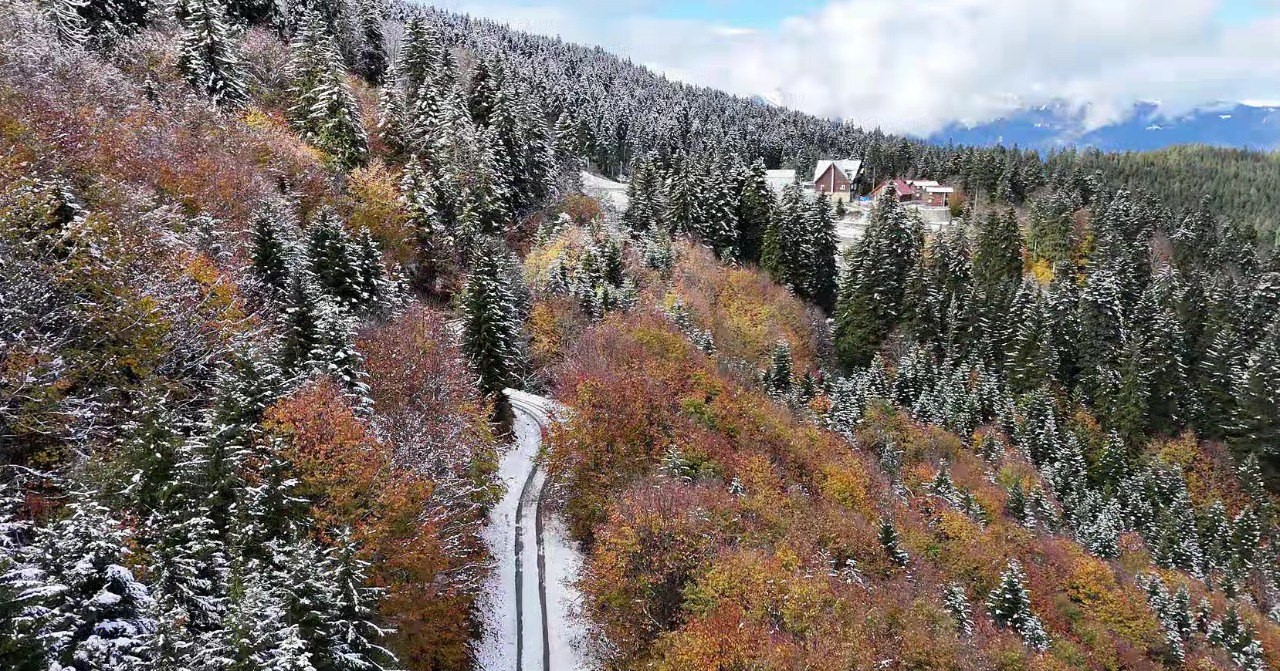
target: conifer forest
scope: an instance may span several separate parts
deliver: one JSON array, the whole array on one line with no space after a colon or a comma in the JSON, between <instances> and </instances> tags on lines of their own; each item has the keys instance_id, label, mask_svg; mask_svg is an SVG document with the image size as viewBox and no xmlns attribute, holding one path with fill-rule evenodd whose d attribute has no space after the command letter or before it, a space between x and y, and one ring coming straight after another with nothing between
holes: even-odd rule
<instances>
[{"instance_id":1,"label":"conifer forest","mask_svg":"<svg viewBox=\"0 0 1280 671\"><path fill-rule=\"evenodd\" d=\"M19 671L443 671L535 668L534 658L495 667L483 651L508 605L492 593L510 559L493 541L511 486L505 473L523 411L506 389L555 400L536 447L538 533L562 533L578 559L568 582L548 581L545 591L572 590L580 659L594 669L996 670L1167 669L1259 671L1280 668L1280 165L1276 154L1195 146L1127 153L933 145L667 79L608 52L398 0L7 0L0 14L0 669ZM794 168L802 182L830 157L861 159L863 197L885 179L928 179L956 186L950 225L931 226L889 190L872 198L856 240L839 234L846 206L797 183L774 188L767 171ZM585 184L588 177L626 184L612 199Z\"/></svg>"}]
</instances>

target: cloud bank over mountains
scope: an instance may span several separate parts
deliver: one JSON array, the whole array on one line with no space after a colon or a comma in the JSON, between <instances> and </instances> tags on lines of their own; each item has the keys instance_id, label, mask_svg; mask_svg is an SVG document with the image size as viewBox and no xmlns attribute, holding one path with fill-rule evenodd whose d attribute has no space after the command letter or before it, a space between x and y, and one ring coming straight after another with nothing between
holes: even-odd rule
<instances>
[{"instance_id":1,"label":"cloud bank over mountains","mask_svg":"<svg viewBox=\"0 0 1280 671\"><path fill-rule=\"evenodd\" d=\"M520 29L558 35L569 41L600 45L677 79L764 98L822 116L843 118L895 132L929 134L952 122L979 123L1023 106L1064 102L1083 111L1086 125L1101 126L1126 116L1137 101L1156 101L1170 114L1178 114L1210 101L1280 102L1280 1L1271 0L832 0L763 28L736 27L732 3L705 19L662 19L649 1L627 0L610 4L580 0L451 0L435 5L507 22ZM1250 16L1232 21L1242 2L1249 3Z\"/></svg>"}]
</instances>

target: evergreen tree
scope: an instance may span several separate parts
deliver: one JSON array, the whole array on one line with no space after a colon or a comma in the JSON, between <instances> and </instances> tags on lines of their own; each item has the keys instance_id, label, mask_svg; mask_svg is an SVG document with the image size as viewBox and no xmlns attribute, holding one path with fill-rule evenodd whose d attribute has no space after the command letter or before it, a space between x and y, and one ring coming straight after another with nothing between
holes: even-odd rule
<instances>
[{"instance_id":1,"label":"evergreen tree","mask_svg":"<svg viewBox=\"0 0 1280 671\"><path fill-rule=\"evenodd\" d=\"M183 29L179 45L178 66L188 83L221 107L234 108L240 106L247 100L243 70L238 53L239 49L226 22L225 9L220 0L180 0L185 11L180 12L179 21Z\"/></svg>"},{"instance_id":2,"label":"evergreen tree","mask_svg":"<svg viewBox=\"0 0 1280 671\"><path fill-rule=\"evenodd\" d=\"M1022 240L1015 213L1011 209L1003 216L993 210L978 231L973 258L973 274L976 285L989 295L1000 294L1011 284L1022 280Z\"/></svg>"},{"instance_id":3,"label":"evergreen tree","mask_svg":"<svg viewBox=\"0 0 1280 671\"><path fill-rule=\"evenodd\" d=\"M786 396L791 390L793 382L793 365L790 344L785 341L781 341L775 345L772 353L770 365L763 375L763 381L768 392L776 396Z\"/></svg>"},{"instance_id":4,"label":"evergreen tree","mask_svg":"<svg viewBox=\"0 0 1280 671\"><path fill-rule=\"evenodd\" d=\"M360 121L356 101L345 79L345 69L335 41L320 14L311 10L306 16L292 43L289 71L292 81L290 92L294 101L288 112L289 120L305 140L331 155L345 168L363 163L367 154L367 139Z\"/></svg>"},{"instance_id":5,"label":"evergreen tree","mask_svg":"<svg viewBox=\"0 0 1280 671\"><path fill-rule=\"evenodd\" d=\"M838 240L828 198L824 194L820 194L813 203L811 211L806 221L808 225L805 235L806 243L804 250L806 285L802 295L811 300L829 314L834 310L837 296L837 271L836 256L838 252Z\"/></svg>"},{"instance_id":6,"label":"evergreen tree","mask_svg":"<svg viewBox=\"0 0 1280 671\"><path fill-rule=\"evenodd\" d=\"M762 241L761 266L780 284L787 285L799 291L805 284L804 253L806 218L809 213L803 194L797 184L790 184L784 190L780 202L774 211Z\"/></svg>"},{"instance_id":7,"label":"evergreen tree","mask_svg":"<svg viewBox=\"0 0 1280 671\"><path fill-rule=\"evenodd\" d=\"M89 27L81 12L86 0L50 0L44 4L46 12L56 31L57 37L63 44L75 47L84 46L89 38Z\"/></svg>"},{"instance_id":8,"label":"evergreen tree","mask_svg":"<svg viewBox=\"0 0 1280 671\"><path fill-rule=\"evenodd\" d=\"M89 37L88 46L97 49L107 49L113 46L123 38L128 37L147 25L147 16L152 4L147 0L86 0L76 8L78 12L84 19Z\"/></svg>"},{"instance_id":9,"label":"evergreen tree","mask_svg":"<svg viewBox=\"0 0 1280 671\"><path fill-rule=\"evenodd\" d=\"M1237 380L1235 396L1238 402L1236 447L1245 454L1265 455L1270 472L1275 473L1280 462L1276 457L1277 448L1280 444L1280 317L1270 324L1258 345L1249 356Z\"/></svg>"},{"instance_id":10,"label":"evergreen tree","mask_svg":"<svg viewBox=\"0 0 1280 671\"><path fill-rule=\"evenodd\" d=\"M919 253L917 225L891 194L886 193L877 203L868 229L856 248L846 258L846 267L835 312L835 346L838 359L846 368L864 365L872 359L890 333L904 316L904 304L908 277Z\"/></svg>"},{"instance_id":11,"label":"evergreen tree","mask_svg":"<svg viewBox=\"0 0 1280 671\"><path fill-rule=\"evenodd\" d=\"M44 648L32 629L36 621L22 616L28 607L19 600L19 583L29 568L23 565L20 551L30 535L32 525L20 518L23 500L21 483L15 478L0 480L0 667L17 671L39 671L45 668Z\"/></svg>"},{"instance_id":12,"label":"evergreen tree","mask_svg":"<svg viewBox=\"0 0 1280 671\"><path fill-rule=\"evenodd\" d=\"M879 533L879 540L883 549L891 560L898 565L903 567L907 566L909 559L909 555L900 545L898 534L890 518L884 517L881 522Z\"/></svg>"},{"instance_id":13,"label":"evergreen tree","mask_svg":"<svg viewBox=\"0 0 1280 671\"><path fill-rule=\"evenodd\" d=\"M521 327L506 257L494 242L485 244L474 265L460 300L464 314L463 347L479 377L481 392L490 395L499 394L504 388L518 386L525 367L525 353Z\"/></svg>"},{"instance_id":14,"label":"evergreen tree","mask_svg":"<svg viewBox=\"0 0 1280 671\"><path fill-rule=\"evenodd\" d=\"M326 308L322 304L324 298L307 271L292 272L287 301L281 317L282 337L280 354L282 371L291 376L301 373L312 359L312 354L320 345L321 339L320 326L323 312Z\"/></svg>"},{"instance_id":15,"label":"evergreen tree","mask_svg":"<svg viewBox=\"0 0 1280 671\"><path fill-rule=\"evenodd\" d=\"M355 72L371 85L378 86L385 82L389 62L383 25L382 7L379 0L359 0L356 4L356 19L358 23L359 36L354 68Z\"/></svg>"},{"instance_id":16,"label":"evergreen tree","mask_svg":"<svg viewBox=\"0 0 1280 671\"><path fill-rule=\"evenodd\" d=\"M344 226L331 211L326 209L319 212L307 228L305 245L308 270L321 289L340 305L349 311L357 311L361 308L364 297L364 280L361 276L360 259L361 251L352 241Z\"/></svg>"},{"instance_id":17,"label":"evergreen tree","mask_svg":"<svg viewBox=\"0 0 1280 671\"><path fill-rule=\"evenodd\" d=\"M1244 671L1262 671L1266 666L1261 645L1255 636L1253 628L1243 620L1235 606L1231 606L1221 620L1211 624L1207 635L1210 642L1226 651L1232 660Z\"/></svg>"},{"instance_id":18,"label":"evergreen tree","mask_svg":"<svg viewBox=\"0 0 1280 671\"><path fill-rule=\"evenodd\" d=\"M944 606L955 622L957 631L961 636L967 638L972 636L974 632L973 619L964 587L956 583L951 583L944 588Z\"/></svg>"},{"instance_id":19,"label":"evergreen tree","mask_svg":"<svg viewBox=\"0 0 1280 671\"><path fill-rule=\"evenodd\" d=\"M289 232L293 224L289 203L279 200L272 200L264 203L255 210L250 220L250 236L252 247L252 272L270 293L281 295L289 288L290 278L289 265L291 256Z\"/></svg>"},{"instance_id":20,"label":"evergreen tree","mask_svg":"<svg viewBox=\"0 0 1280 671\"><path fill-rule=\"evenodd\" d=\"M44 663L49 668L104 669L141 668L153 660L156 640L155 605L147 590L124 565L126 534L90 493L80 492L68 505L68 516L48 526L37 529L30 544L22 548L19 555L23 569L14 584L21 609L16 622L20 634L44 648Z\"/></svg>"},{"instance_id":21,"label":"evergreen tree","mask_svg":"<svg viewBox=\"0 0 1280 671\"><path fill-rule=\"evenodd\" d=\"M989 613L997 625L1015 630L1022 636L1027 645L1037 650L1047 650L1050 640L1042 624L1032 611L1029 595L1024 585L1026 579L1021 566L1016 559L1010 559L1006 570L1001 576L1000 584L989 596L987 603Z\"/></svg>"},{"instance_id":22,"label":"evergreen tree","mask_svg":"<svg viewBox=\"0 0 1280 671\"><path fill-rule=\"evenodd\" d=\"M745 263L760 263L765 234L769 225L773 203L773 197L766 180L766 170L763 160L757 160L749 166L739 168L737 177L739 188L735 217L738 225L738 244L739 256Z\"/></svg>"}]
</instances>

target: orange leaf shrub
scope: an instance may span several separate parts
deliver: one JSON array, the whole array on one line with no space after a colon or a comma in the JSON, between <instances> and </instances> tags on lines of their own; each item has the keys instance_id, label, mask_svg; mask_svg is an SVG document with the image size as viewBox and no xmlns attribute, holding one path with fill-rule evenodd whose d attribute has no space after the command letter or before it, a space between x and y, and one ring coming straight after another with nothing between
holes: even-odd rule
<instances>
[{"instance_id":1,"label":"orange leaf shrub","mask_svg":"<svg viewBox=\"0 0 1280 671\"><path fill-rule=\"evenodd\" d=\"M438 484L419 471L397 464L391 446L375 438L331 379L309 383L268 410L263 426L283 441L285 456L291 461L299 481L298 492L312 503L312 514L322 535L340 528L350 528L364 558L370 561L370 582L387 590L379 605L382 616L395 628L390 645L408 669L466 669L469 663L470 618L476 580L485 573L486 553L477 534L479 519L474 509L452 510L436 503Z\"/></svg>"}]
</instances>

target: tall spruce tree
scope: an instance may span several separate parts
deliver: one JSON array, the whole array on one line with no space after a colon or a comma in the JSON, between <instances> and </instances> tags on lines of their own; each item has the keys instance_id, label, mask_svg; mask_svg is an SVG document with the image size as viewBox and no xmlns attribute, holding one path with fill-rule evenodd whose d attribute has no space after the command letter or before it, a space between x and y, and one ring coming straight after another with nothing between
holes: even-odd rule
<instances>
[{"instance_id":1,"label":"tall spruce tree","mask_svg":"<svg viewBox=\"0 0 1280 671\"><path fill-rule=\"evenodd\" d=\"M919 253L919 226L891 194L887 193L878 200L866 233L848 257L835 314L835 342L836 354L841 364L848 368L863 366L873 358L890 333L904 317L904 305L909 275Z\"/></svg>"},{"instance_id":2,"label":"tall spruce tree","mask_svg":"<svg viewBox=\"0 0 1280 671\"><path fill-rule=\"evenodd\" d=\"M990 595L987 602L988 611L997 625L1013 629L1021 635L1027 645L1037 650L1044 650L1048 648L1049 638L1042 624L1032 611L1029 594L1025 587L1026 577L1020 564L1016 559L1010 559L1006 570L1001 576L1000 584Z\"/></svg>"},{"instance_id":3,"label":"tall spruce tree","mask_svg":"<svg viewBox=\"0 0 1280 671\"><path fill-rule=\"evenodd\" d=\"M361 122L356 101L346 81L346 71L335 41L320 13L309 11L291 45L289 72L292 81L290 92L294 101L288 111L289 120L306 141L329 154L342 166L350 167L364 163L368 151L367 138Z\"/></svg>"},{"instance_id":4,"label":"tall spruce tree","mask_svg":"<svg viewBox=\"0 0 1280 671\"><path fill-rule=\"evenodd\" d=\"M480 390L487 395L498 395L504 388L518 386L525 367L525 348L520 321L506 255L497 243L488 240L481 248L460 298L464 316L463 337L463 348L480 379Z\"/></svg>"},{"instance_id":5,"label":"tall spruce tree","mask_svg":"<svg viewBox=\"0 0 1280 671\"><path fill-rule=\"evenodd\" d=\"M188 83L221 107L236 108L247 100L243 70L238 53L239 49L226 22L226 12L221 0L179 0L185 11L179 12L179 20L182 30L179 46L178 65Z\"/></svg>"},{"instance_id":6,"label":"tall spruce tree","mask_svg":"<svg viewBox=\"0 0 1280 671\"><path fill-rule=\"evenodd\" d=\"M760 263L765 234L769 225L774 199L767 182L765 166L763 160L758 160L748 166L738 168L737 181L739 191L737 199L736 218L738 226L738 249L740 258L746 263Z\"/></svg>"}]
</instances>

